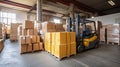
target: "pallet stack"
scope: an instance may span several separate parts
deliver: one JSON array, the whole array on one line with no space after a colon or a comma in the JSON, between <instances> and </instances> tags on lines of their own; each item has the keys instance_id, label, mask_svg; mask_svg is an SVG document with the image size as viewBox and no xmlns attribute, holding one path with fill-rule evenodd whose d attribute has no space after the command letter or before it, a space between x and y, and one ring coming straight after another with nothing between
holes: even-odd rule
<instances>
[{"instance_id":1,"label":"pallet stack","mask_svg":"<svg viewBox=\"0 0 120 67\"><path fill-rule=\"evenodd\" d=\"M42 24L42 33L43 31L42 38L44 39L47 32L64 32L63 24L56 24L52 22L45 22L43 23Z\"/></svg>"},{"instance_id":2,"label":"pallet stack","mask_svg":"<svg viewBox=\"0 0 120 67\"><path fill-rule=\"evenodd\" d=\"M43 50L43 44L44 43L40 42L40 36L38 34L38 30L34 28L34 22L26 20L24 24L22 25L24 26L18 29L21 30L22 28L22 34L20 37L21 53L32 52L36 51ZM18 31L20 32L21 32L21 31Z\"/></svg>"},{"instance_id":3,"label":"pallet stack","mask_svg":"<svg viewBox=\"0 0 120 67\"><path fill-rule=\"evenodd\" d=\"M76 43L75 36L75 32L50 32L46 34L44 44L45 42L45 50L53 55L59 59L61 59L65 57L68 57L72 55L76 55Z\"/></svg>"},{"instance_id":4,"label":"pallet stack","mask_svg":"<svg viewBox=\"0 0 120 67\"><path fill-rule=\"evenodd\" d=\"M105 27L101 27L103 28L100 28L100 40L101 42L105 42Z\"/></svg>"},{"instance_id":5,"label":"pallet stack","mask_svg":"<svg viewBox=\"0 0 120 67\"><path fill-rule=\"evenodd\" d=\"M20 23L11 23L11 27L10 34L10 39L11 41L15 41L18 40L18 33L17 29L18 31L18 26L22 24Z\"/></svg>"},{"instance_id":6,"label":"pallet stack","mask_svg":"<svg viewBox=\"0 0 120 67\"><path fill-rule=\"evenodd\" d=\"M5 29L4 24L0 23L0 39L3 39L4 41L5 37Z\"/></svg>"},{"instance_id":7,"label":"pallet stack","mask_svg":"<svg viewBox=\"0 0 120 67\"><path fill-rule=\"evenodd\" d=\"M4 47L4 40L2 39L0 39L0 53Z\"/></svg>"},{"instance_id":8,"label":"pallet stack","mask_svg":"<svg viewBox=\"0 0 120 67\"><path fill-rule=\"evenodd\" d=\"M111 43L117 43L119 46L120 42L120 36L119 32L120 34L119 30L120 28L119 24L110 24L108 25L107 26L107 41L108 45L111 41Z\"/></svg>"}]
</instances>

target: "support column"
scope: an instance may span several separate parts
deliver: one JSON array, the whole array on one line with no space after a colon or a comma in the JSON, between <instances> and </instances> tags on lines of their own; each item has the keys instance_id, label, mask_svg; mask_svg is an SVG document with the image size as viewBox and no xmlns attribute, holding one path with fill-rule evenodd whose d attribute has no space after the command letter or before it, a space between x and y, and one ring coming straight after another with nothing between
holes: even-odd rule
<instances>
[{"instance_id":1,"label":"support column","mask_svg":"<svg viewBox=\"0 0 120 67\"><path fill-rule=\"evenodd\" d=\"M27 13L27 20L30 20L30 13Z\"/></svg>"},{"instance_id":2,"label":"support column","mask_svg":"<svg viewBox=\"0 0 120 67\"><path fill-rule=\"evenodd\" d=\"M75 22L74 18L75 20L74 11L74 4L71 4L70 7L69 11L70 9L70 16L72 20L72 31L75 32Z\"/></svg>"},{"instance_id":3,"label":"support column","mask_svg":"<svg viewBox=\"0 0 120 67\"><path fill-rule=\"evenodd\" d=\"M41 21L42 23L42 0L37 0L37 21Z\"/></svg>"}]
</instances>

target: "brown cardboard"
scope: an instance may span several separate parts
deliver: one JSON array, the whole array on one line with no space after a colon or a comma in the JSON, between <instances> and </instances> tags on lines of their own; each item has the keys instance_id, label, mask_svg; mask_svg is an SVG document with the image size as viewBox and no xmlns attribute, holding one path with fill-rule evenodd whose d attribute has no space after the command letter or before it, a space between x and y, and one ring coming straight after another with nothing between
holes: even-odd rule
<instances>
[{"instance_id":1,"label":"brown cardboard","mask_svg":"<svg viewBox=\"0 0 120 67\"><path fill-rule=\"evenodd\" d=\"M56 24L56 30L57 32L61 32L64 31L63 24Z\"/></svg>"},{"instance_id":2,"label":"brown cardboard","mask_svg":"<svg viewBox=\"0 0 120 67\"><path fill-rule=\"evenodd\" d=\"M41 50L39 48L39 44L38 43L34 43L33 45L33 49L34 51Z\"/></svg>"},{"instance_id":3,"label":"brown cardboard","mask_svg":"<svg viewBox=\"0 0 120 67\"><path fill-rule=\"evenodd\" d=\"M10 39L11 41L19 39L18 38L18 36L16 35L10 35Z\"/></svg>"},{"instance_id":4,"label":"brown cardboard","mask_svg":"<svg viewBox=\"0 0 120 67\"><path fill-rule=\"evenodd\" d=\"M21 53L23 53L27 52L27 45L25 44L21 44Z\"/></svg>"},{"instance_id":5,"label":"brown cardboard","mask_svg":"<svg viewBox=\"0 0 120 67\"><path fill-rule=\"evenodd\" d=\"M38 33L37 29L34 29L34 35L37 35Z\"/></svg>"},{"instance_id":6,"label":"brown cardboard","mask_svg":"<svg viewBox=\"0 0 120 67\"><path fill-rule=\"evenodd\" d=\"M28 29L27 31L27 35L34 35L34 30L32 29Z\"/></svg>"},{"instance_id":7,"label":"brown cardboard","mask_svg":"<svg viewBox=\"0 0 120 67\"><path fill-rule=\"evenodd\" d=\"M33 21L26 20L24 24L24 28L29 29L34 29L34 25Z\"/></svg>"},{"instance_id":8,"label":"brown cardboard","mask_svg":"<svg viewBox=\"0 0 120 67\"><path fill-rule=\"evenodd\" d=\"M39 46L40 50L43 50L43 43L41 42L40 41Z\"/></svg>"},{"instance_id":9,"label":"brown cardboard","mask_svg":"<svg viewBox=\"0 0 120 67\"><path fill-rule=\"evenodd\" d=\"M25 42L26 40L26 44L31 44L31 40L30 36L26 36L25 40L26 38Z\"/></svg>"},{"instance_id":10,"label":"brown cardboard","mask_svg":"<svg viewBox=\"0 0 120 67\"><path fill-rule=\"evenodd\" d=\"M38 34L36 37L37 40L36 41L38 44L40 41L40 36Z\"/></svg>"},{"instance_id":11,"label":"brown cardboard","mask_svg":"<svg viewBox=\"0 0 120 67\"><path fill-rule=\"evenodd\" d=\"M23 35L27 35L27 29L23 29Z\"/></svg>"},{"instance_id":12,"label":"brown cardboard","mask_svg":"<svg viewBox=\"0 0 120 67\"><path fill-rule=\"evenodd\" d=\"M20 44L25 44L25 37L24 36L20 36Z\"/></svg>"},{"instance_id":13,"label":"brown cardboard","mask_svg":"<svg viewBox=\"0 0 120 67\"><path fill-rule=\"evenodd\" d=\"M4 44L3 39L0 39L0 53L4 47Z\"/></svg>"},{"instance_id":14,"label":"brown cardboard","mask_svg":"<svg viewBox=\"0 0 120 67\"><path fill-rule=\"evenodd\" d=\"M35 35L33 36L31 36L31 43L36 43L37 40Z\"/></svg>"},{"instance_id":15,"label":"brown cardboard","mask_svg":"<svg viewBox=\"0 0 120 67\"><path fill-rule=\"evenodd\" d=\"M32 44L28 44L27 48L27 52L32 52Z\"/></svg>"}]
</instances>

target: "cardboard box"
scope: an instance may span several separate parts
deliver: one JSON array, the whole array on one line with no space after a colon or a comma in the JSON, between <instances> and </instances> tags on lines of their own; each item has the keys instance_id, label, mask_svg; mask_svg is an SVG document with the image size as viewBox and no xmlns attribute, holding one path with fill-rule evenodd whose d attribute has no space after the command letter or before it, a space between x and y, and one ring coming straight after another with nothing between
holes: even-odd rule
<instances>
[{"instance_id":1,"label":"cardboard box","mask_svg":"<svg viewBox=\"0 0 120 67\"><path fill-rule=\"evenodd\" d=\"M32 29L28 29L27 31L27 35L34 35L34 30Z\"/></svg>"},{"instance_id":2,"label":"cardboard box","mask_svg":"<svg viewBox=\"0 0 120 67\"><path fill-rule=\"evenodd\" d=\"M23 29L21 24L18 28L18 36L22 35L23 31L22 32Z\"/></svg>"},{"instance_id":3,"label":"cardboard box","mask_svg":"<svg viewBox=\"0 0 120 67\"><path fill-rule=\"evenodd\" d=\"M25 41L26 44L31 44L31 40L30 36L26 36L25 39L26 43Z\"/></svg>"},{"instance_id":4,"label":"cardboard box","mask_svg":"<svg viewBox=\"0 0 120 67\"><path fill-rule=\"evenodd\" d=\"M20 44L25 44L25 36L20 36Z\"/></svg>"},{"instance_id":5,"label":"cardboard box","mask_svg":"<svg viewBox=\"0 0 120 67\"><path fill-rule=\"evenodd\" d=\"M24 28L23 31L23 35L27 35L27 29Z\"/></svg>"},{"instance_id":6,"label":"cardboard box","mask_svg":"<svg viewBox=\"0 0 120 67\"><path fill-rule=\"evenodd\" d=\"M51 54L53 54L54 56L55 50L56 38L55 40L56 33L54 32L52 32L52 41L51 50Z\"/></svg>"},{"instance_id":7,"label":"cardboard box","mask_svg":"<svg viewBox=\"0 0 120 67\"><path fill-rule=\"evenodd\" d=\"M18 40L18 36L16 35L10 35L10 39L11 41L16 40Z\"/></svg>"},{"instance_id":8,"label":"cardboard box","mask_svg":"<svg viewBox=\"0 0 120 67\"><path fill-rule=\"evenodd\" d=\"M21 24L17 23L11 23L11 30L14 29L18 29L18 26Z\"/></svg>"},{"instance_id":9,"label":"cardboard box","mask_svg":"<svg viewBox=\"0 0 120 67\"><path fill-rule=\"evenodd\" d=\"M71 43L74 42L72 43L76 42L76 33L75 32L71 32Z\"/></svg>"},{"instance_id":10,"label":"cardboard box","mask_svg":"<svg viewBox=\"0 0 120 67\"><path fill-rule=\"evenodd\" d=\"M27 45L25 44L21 44L21 53L23 53L27 52Z\"/></svg>"},{"instance_id":11,"label":"cardboard box","mask_svg":"<svg viewBox=\"0 0 120 67\"><path fill-rule=\"evenodd\" d=\"M67 56L67 52L66 54L67 50L66 48L68 47L65 45L55 45L55 54L54 55L60 59L66 57Z\"/></svg>"},{"instance_id":12,"label":"cardboard box","mask_svg":"<svg viewBox=\"0 0 120 67\"><path fill-rule=\"evenodd\" d=\"M34 43L33 46L33 50L36 51L40 50L39 45L38 43Z\"/></svg>"},{"instance_id":13,"label":"cardboard box","mask_svg":"<svg viewBox=\"0 0 120 67\"><path fill-rule=\"evenodd\" d=\"M38 44L40 41L40 36L38 34L36 37L37 40L36 41Z\"/></svg>"},{"instance_id":14,"label":"cardboard box","mask_svg":"<svg viewBox=\"0 0 120 67\"><path fill-rule=\"evenodd\" d=\"M51 32L47 32L45 36L45 41L49 42L47 43L52 43L52 33Z\"/></svg>"},{"instance_id":15,"label":"cardboard box","mask_svg":"<svg viewBox=\"0 0 120 67\"><path fill-rule=\"evenodd\" d=\"M24 24L23 23L24 28L29 29L34 29L34 25L33 21L26 20Z\"/></svg>"},{"instance_id":16,"label":"cardboard box","mask_svg":"<svg viewBox=\"0 0 120 67\"><path fill-rule=\"evenodd\" d=\"M13 29L10 31L10 35L18 35L18 33L17 29Z\"/></svg>"},{"instance_id":17,"label":"cardboard box","mask_svg":"<svg viewBox=\"0 0 120 67\"><path fill-rule=\"evenodd\" d=\"M67 40L66 36L67 38L66 34L67 36L66 32L56 32L55 35L56 40L55 38L56 42L56 45L62 45L66 44Z\"/></svg>"},{"instance_id":18,"label":"cardboard box","mask_svg":"<svg viewBox=\"0 0 120 67\"><path fill-rule=\"evenodd\" d=\"M38 30L36 29L34 29L34 35L37 35L38 34Z\"/></svg>"},{"instance_id":19,"label":"cardboard box","mask_svg":"<svg viewBox=\"0 0 120 67\"><path fill-rule=\"evenodd\" d=\"M66 32L67 34L67 57L71 56L70 55L70 51L71 43L71 32Z\"/></svg>"},{"instance_id":20,"label":"cardboard box","mask_svg":"<svg viewBox=\"0 0 120 67\"><path fill-rule=\"evenodd\" d=\"M36 37L37 38L34 34L34 36L31 36L31 43L36 43L37 41Z\"/></svg>"},{"instance_id":21,"label":"cardboard box","mask_svg":"<svg viewBox=\"0 0 120 67\"><path fill-rule=\"evenodd\" d=\"M32 52L32 44L28 44L27 47L27 52Z\"/></svg>"},{"instance_id":22,"label":"cardboard box","mask_svg":"<svg viewBox=\"0 0 120 67\"><path fill-rule=\"evenodd\" d=\"M0 39L0 53L4 47L4 44L3 39Z\"/></svg>"},{"instance_id":23,"label":"cardboard box","mask_svg":"<svg viewBox=\"0 0 120 67\"><path fill-rule=\"evenodd\" d=\"M41 42L40 41L39 46L40 50L44 50L43 47L43 43Z\"/></svg>"},{"instance_id":24,"label":"cardboard box","mask_svg":"<svg viewBox=\"0 0 120 67\"><path fill-rule=\"evenodd\" d=\"M40 21L35 21L34 24L35 22L34 27L36 29L41 30L42 29L42 25Z\"/></svg>"},{"instance_id":25,"label":"cardboard box","mask_svg":"<svg viewBox=\"0 0 120 67\"><path fill-rule=\"evenodd\" d=\"M104 27L100 29L100 41L105 41L105 27Z\"/></svg>"},{"instance_id":26,"label":"cardboard box","mask_svg":"<svg viewBox=\"0 0 120 67\"><path fill-rule=\"evenodd\" d=\"M70 54L72 55L76 55L76 42L72 43L71 42Z\"/></svg>"},{"instance_id":27,"label":"cardboard box","mask_svg":"<svg viewBox=\"0 0 120 67\"><path fill-rule=\"evenodd\" d=\"M56 31L59 32L64 32L63 24L56 24Z\"/></svg>"}]
</instances>

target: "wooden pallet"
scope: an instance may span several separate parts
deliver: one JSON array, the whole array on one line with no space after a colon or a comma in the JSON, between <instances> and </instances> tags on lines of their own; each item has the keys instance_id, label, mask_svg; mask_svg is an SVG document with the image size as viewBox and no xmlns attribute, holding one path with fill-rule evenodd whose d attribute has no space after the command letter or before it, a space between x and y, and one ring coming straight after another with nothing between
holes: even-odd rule
<instances>
[{"instance_id":1,"label":"wooden pallet","mask_svg":"<svg viewBox=\"0 0 120 67\"><path fill-rule=\"evenodd\" d=\"M44 51L54 57L58 60L60 61L66 58L68 58L72 56L76 56L76 54L72 54L68 56L62 57L64 58L59 58L47 51Z\"/></svg>"},{"instance_id":2,"label":"wooden pallet","mask_svg":"<svg viewBox=\"0 0 120 67\"><path fill-rule=\"evenodd\" d=\"M35 51L23 52L20 54L24 54L33 53L43 51L41 50L35 50Z\"/></svg>"},{"instance_id":3,"label":"wooden pallet","mask_svg":"<svg viewBox=\"0 0 120 67\"><path fill-rule=\"evenodd\" d=\"M15 42L19 40L10 40L11 42Z\"/></svg>"},{"instance_id":4,"label":"wooden pallet","mask_svg":"<svg viewBox=\"0 0 120 67\"><path fill-rule=\"evenodd\" d=\"M118 45L120 45L119 43L113 42L107 42L107 44Z\"/></svg>"}]
</instances>

